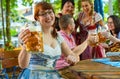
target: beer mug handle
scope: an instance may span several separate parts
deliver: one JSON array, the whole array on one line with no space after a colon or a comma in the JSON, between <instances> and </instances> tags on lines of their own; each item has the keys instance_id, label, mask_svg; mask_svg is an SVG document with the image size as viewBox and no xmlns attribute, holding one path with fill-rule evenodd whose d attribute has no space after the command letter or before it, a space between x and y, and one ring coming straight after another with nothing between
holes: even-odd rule
<instances>
[{"instance_id":1,"label":"beer mug handle","mask_svg":"<svg viewBox=\"0 0 120 79\"><path fill-rule=\"evenodd\" d=\"M30 24L26 23L24 25L20 30L20 32L25 29L28 29L26 27L30 26L28 25ZM21 45L22 47L23 43L22 41L19 37L19 34L18 37L18 41L19 45Z\"/></svg>"}]
</instances>

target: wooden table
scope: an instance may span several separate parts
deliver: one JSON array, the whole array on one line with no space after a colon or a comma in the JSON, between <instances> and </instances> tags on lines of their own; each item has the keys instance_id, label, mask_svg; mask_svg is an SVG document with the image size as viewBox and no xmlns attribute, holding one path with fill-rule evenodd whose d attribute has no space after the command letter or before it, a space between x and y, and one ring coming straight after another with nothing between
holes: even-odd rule
<instances>
[{"instance_id":1,"label":"wooden table","mask_svg":"<svg viewBox=\"0 0 120 79\"><path fill-rule=\"evenodd\" d=\"M70 69L76 76L76 78L74 79L120 79L120 68L109 66L111 65L107 65L100 63L94 62L90 60L83 60L81 61L77 64L74 66L69 67L69 71Z\"/></svg>"}]
</instances>

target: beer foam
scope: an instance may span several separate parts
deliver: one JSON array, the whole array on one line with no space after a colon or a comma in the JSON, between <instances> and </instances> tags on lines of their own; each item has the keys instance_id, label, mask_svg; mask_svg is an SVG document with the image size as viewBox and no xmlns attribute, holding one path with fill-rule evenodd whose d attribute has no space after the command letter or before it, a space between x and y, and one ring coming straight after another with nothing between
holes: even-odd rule
<instances>
[{"instance_id":1,"label":"beer foam","mask_svg":"<svg viewBox=\"0 0 120 79\"><path fill-rule=\"evenodd\" d=\"M36 31L41 31L41 26L40 25L34 26L35 25L32 25L28 26L28 28L31 32Z\"/></svg>"},{"instance_id":2,"label":"beer foam","mask_svg":"<svg viewBox=\"0 0 120 79\"><path fill-rule=\"evenodd\" d=\"M31 24L26 23L20 30L20 31L23 30L28 29L32 32L37 31L41 31L41 25L37 23L37 25Z\"/></svg>"},{"instance_id":3,"label":"beer foam","mask_svg":"<svg viewBox=\"0 0 120 79\"><path fill-rule=\"evenodd\" d=\"M29 26L28 28L31 32L36 31L37 31L39 30L35 27L37 26Z\"/></svg>"}]
</instances>

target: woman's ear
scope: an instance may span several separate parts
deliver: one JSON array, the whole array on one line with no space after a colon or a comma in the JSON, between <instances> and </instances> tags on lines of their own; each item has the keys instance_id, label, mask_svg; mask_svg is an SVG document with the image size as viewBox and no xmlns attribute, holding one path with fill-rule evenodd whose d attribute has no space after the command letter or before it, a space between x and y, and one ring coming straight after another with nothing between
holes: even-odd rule
<instances>
[{"instance_id":1,"label":"woman's ear","mask_svg":"<svg viewBox=\"0 0 120 79\"><path fill-rule=\"evenodd\" d=\"M35 20L37 20L38 22L39 19L38 15L37 17L36 15Z\"/></svg>"}]
</instances>

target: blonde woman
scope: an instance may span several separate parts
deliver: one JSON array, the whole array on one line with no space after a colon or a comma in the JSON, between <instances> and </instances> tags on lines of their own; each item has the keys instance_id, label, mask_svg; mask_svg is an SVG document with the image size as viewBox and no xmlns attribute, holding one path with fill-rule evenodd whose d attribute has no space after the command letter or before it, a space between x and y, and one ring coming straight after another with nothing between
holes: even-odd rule
<instances>
[{"instance_id":1,"label":"blonde woman","mask_svg":"<svg viewBox=\"0 0 120 79\"><path fill-rule=\"evenodd\" d=\"M77 20L77 27L76 25L75 30L74 34L75 32L74 38L75 36L76 44L78 45L85 41L85 40L89 33L89 35L92 35L97 34L98 30L98 25L100 26L104 26L104 24L102 20L102 16L98 13L94 11L93 0L81 0L81 1L80 5L81 3L82 12L79 13ZM83 60L84 59L98 58L105 57L105 52L104 48L100 45L95 45L97 46L91 47L89 44L87 48L81 56L80 58Z\"/></svg>"}]
</instances>

